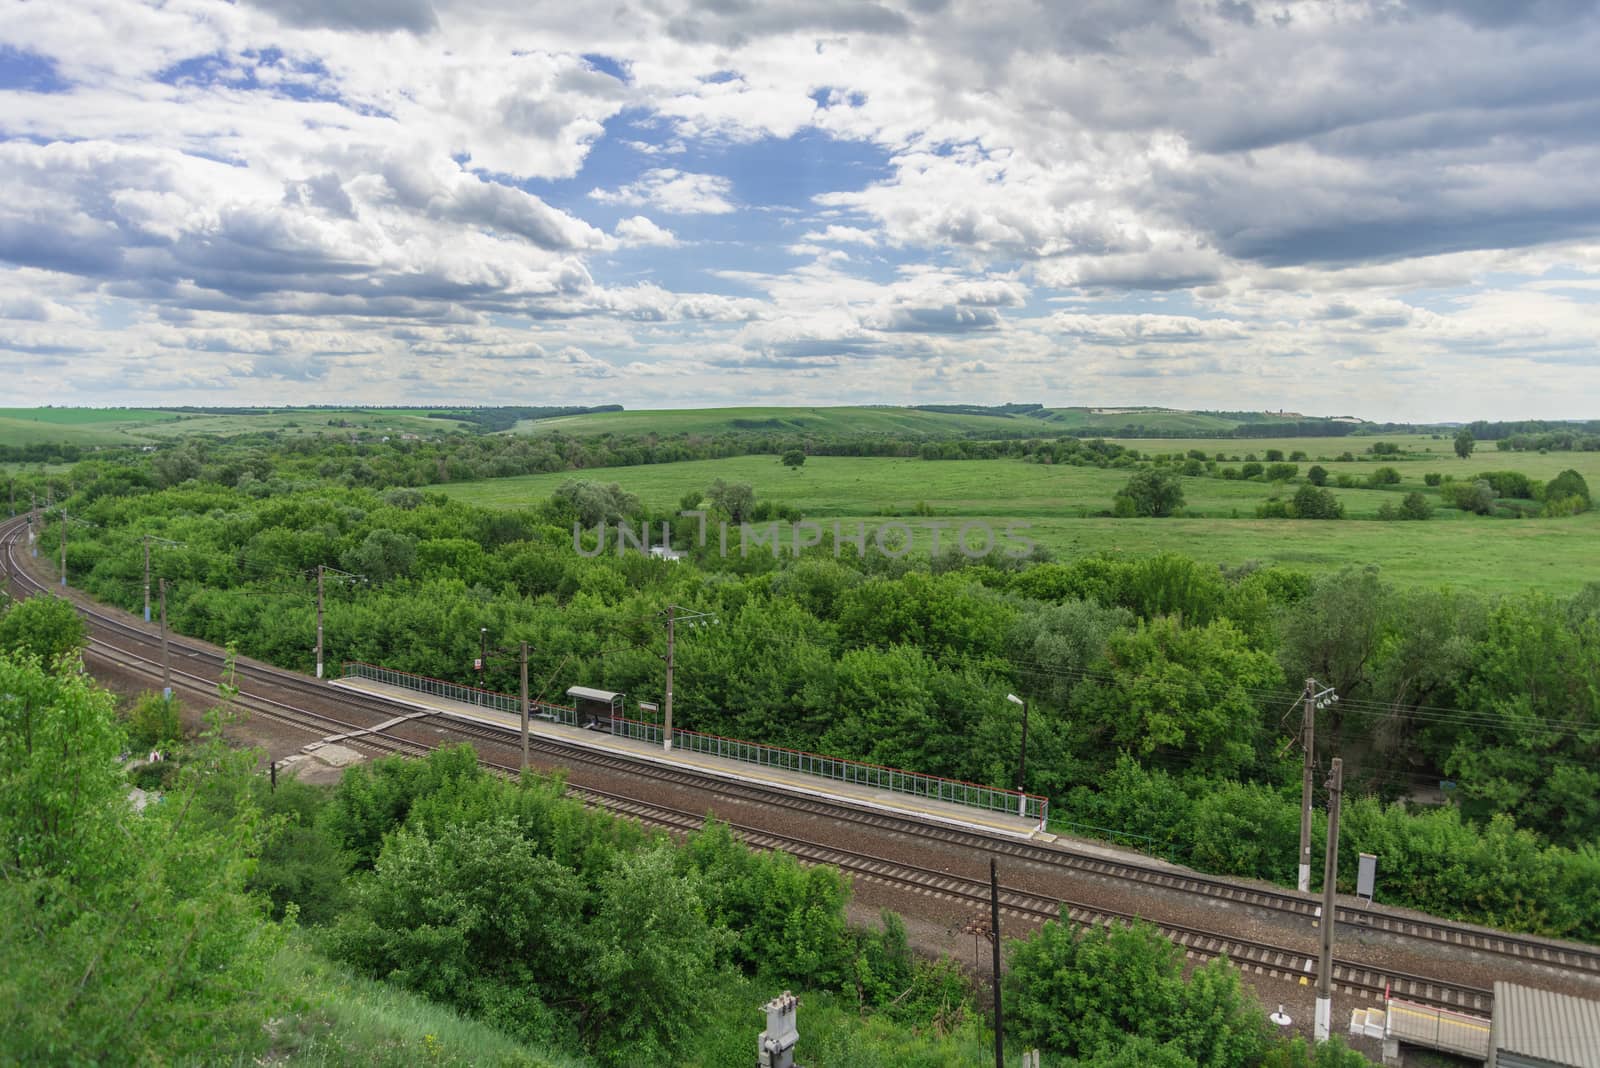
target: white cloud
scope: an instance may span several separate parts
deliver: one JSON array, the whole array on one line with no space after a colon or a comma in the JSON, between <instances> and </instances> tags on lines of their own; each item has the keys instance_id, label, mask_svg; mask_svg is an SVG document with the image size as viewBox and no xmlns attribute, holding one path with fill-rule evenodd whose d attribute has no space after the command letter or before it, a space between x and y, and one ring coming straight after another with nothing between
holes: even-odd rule
<instances>
[{"instance_id":1,"label":"white cloud","mask_svg":"<svg viewBox=\"0 0 1600 1068\"><path fill-rule=\"evenodd\" d=\"M1342 0L1088 0L1071 6L1026 0L823 0L803 5L628 0L576 16L569 5L492 6L457 0L78 2L0 6L0 35L41 82L0 91L0 350L24 399L53 400L63 360L82 398L229 396L247 378L250 398L296 400L308 380L329 397L381 399L445 383L461 397L504 398L494 363L536 376L548 396L625 371L630 403L771 396L785 400L1060 399L1341 409L1381 417L1591 413L1600 398L1595 287L1600 276L1600 152L1594 145L1600 22L1591 5ZM595 154L607 136L626 150Z\"/></svg>"},{"instance_id":2,"label":"white cloud","mask_svg":"<svg viewBox=\"0 0 1600 1068\"><path fill-rule=\"evenodd\" d=\"M673 214L722 214L734 211L736 206L728 199L733 185L730 180L718 175L682 172L671 168L657 168L645 172L639 180L615 190L594 189L588 194L600 203L648 206Z\"/></svg>"},{"instance_id":3,"label":"white cloud","mask_svg":"<svg viewBox=\"0 0 1600 1068\"><path fill-rule=\"evenodd\" d=\"M625 246L633 247L644 246L673 247L680 243L672 231L659 226L646 217L637 215L620 220L614 229L617 239Z\"/></svg>"},{"instance_id":4,"label":"white cloud","mask_svg":"<svg viewBox=\"0 0 1600 1068\"><path fill-rule=\"evenodd\" d=\"M878 244L878 237L870 231L860 228L835 224L830 224L824 230L807 232L804 236L804 240L811 242L844 243L854 243L874 246Z\"/></svg>"}]
</instances>

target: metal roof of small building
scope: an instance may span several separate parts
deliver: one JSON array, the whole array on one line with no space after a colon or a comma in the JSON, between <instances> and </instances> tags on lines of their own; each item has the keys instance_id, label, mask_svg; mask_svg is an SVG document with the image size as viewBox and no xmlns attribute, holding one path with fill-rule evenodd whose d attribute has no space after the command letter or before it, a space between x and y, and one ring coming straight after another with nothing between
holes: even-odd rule
<instances>
[{"instance_id":1,"label":"metal roof of small building","mask_svg":"<svg viewBox=\"0 0 1600 1068\"><path fill-rule=\"evenodd\" d=\"M1505 982L1497 981L1494 985L1494 1051L1515 1054L1573 1068L1600 1068L1600 1002Z\"/></svg>"},{"instance_id":2,"label":"metal roof of small building","mask_svg":"<svg viewBox=\"0 0 1600 1068\"><path fill-rule=\"evenodd\" d=\"M566 692L567 696L592 700L610 702L624 695L592 688L579 686L571 686Z\"/></svg>"}]
</instances>

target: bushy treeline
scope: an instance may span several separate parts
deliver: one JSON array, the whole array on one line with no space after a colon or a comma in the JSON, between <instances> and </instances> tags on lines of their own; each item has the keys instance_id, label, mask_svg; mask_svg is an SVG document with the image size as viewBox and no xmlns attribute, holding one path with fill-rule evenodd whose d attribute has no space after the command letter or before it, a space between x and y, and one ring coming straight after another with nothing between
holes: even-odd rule
<instances>
[{"instance_id":1,"label":"bushy treeline","mask_svg":"<svg viewBox=\"0 0 1600 1068\"><path fill-rule=\"evenodd\" d=\"M21 463L75 463L84 457L84 450L80 445L54 442L37 442L21 445L0 445L0 462Z\"/></svg>"},{"instance_id":2,"label":"bushy treeline","mask_svg":"<svg viewBox=\"0 0 1600 1068\"><path fill-rule=\"evenodd\" d=\"M503 781L483 774L465 745L416 761L392 758L350 771L325 801L303 787L287 786L303 814L294 826L312 828L354 868L330 917L327 944L339 960L477 1016L513 1036L547 1046L584 1050L604 1064L705 1063L706 1023L730 973L748 976L767 989L792 988L833 996L892 1026L872 1063L892 1063L895 1029L907 1063L969 1063L946 1057L952 1046L982 1035L967 979L953 960L930 961L913 955L900 917L885 910L877 927L857 930L844 922L849 886L833 868L803 868L789 855L752 852L713 820L678 846L564 796L560 780ZM1180 950L1146 925L1110 933L1051 925L1007 944L1011 1039L1095 1066L1123 1064L1156 1048L1171 1067L1312 1065L1304 1044L1281 1042L1228 963L1216 960L1185 981ZM1358 1068L1365 1060L1336 1046L1313 1061L1325 1068ZM806 1060L819 1064L817 1032L804 1026ZM1132 1007L1173 1009L1140 1019ZM278 867L263 863L263 878L272 879Z\"/></svg>"},{"instance_id":3,"label":"bushy treeline","mask_svg":"<svg viewBox=\"0 0 1600 1068\"><path fill-rule=\"evenodd\" d=\"M1507 443L1505 449L1548 448L1583 449L1600 447L1600 420L1575 421L1523 420L1519 421L1476 421L1466 425L1465 430L1478 440L1490 440ZM1563 442L1566 444L1539 444L1541 439ZM1596 445L1585 444L1592 440Z\"/></svg>"},{"instance_id":4,"label":"bushy treeline","mask_svg":"<svg viewBox=\"0 0 1600 1068\"><path fill-rule=\"evenodd\" d=\"M1110 928L1082 928L1063 920L1046 922L1035 935L1008 944L1009 969L1004 980L1008 1029L1026 1046L1067 1058L1066 1065L1138 1068L1204 1068L1227 1065L1258 1065L1264 1068L1365 1068L1370 1062L1335 1039L1309 1050L1301 1038L1286 1042L1271 1033L1262 1009L1240 985L1237 972L1221 957L1198 967L1185 979L1184 951L1147 924Z\"/></svg>"},{"instance_id":5,"label":"bushy treeline","mask_svg":"<svg viewBox=\"0 0 1600 1068\"><path fill-rule=\"evenodd\" d=\"M1177 556L1027 564L1004 556L895 559L820 546L793 560L762 551L721 559L712 543L679 564L612 552L590 559L574 551L571 529L590 496L572 492L525 511L488 511L405 488L382 493L325 486L268 494L195 482L172 490L99 492L91 481L74 509L95 527L73 526L68 568L95 594L133 608L142 599L141 534L183 543L155 549L156 571L170 579L169 616L177 629L305 670L313 655L313 569L327 563L364 576L365 583L329 582L326 626L329 660L356 659L514 691L515 663L503 657L475 676L481 626L495 648L529 642L535 688L589 683L653 701L661 693L662 611L669 602L717 621L679 636L675 712L679 726L999 785L1015 786L1021 721L1006 692L1031 697L1026 787L1088 812L1075 788L1104 783L1122 754L1178 776L1197 793L1232 782L1294 787L1298 775L1275 756L1299 682L1312 674L1345 697L1320 723L1319 752L1345 754L1355 791L1394 801L1418 786L1452 779L1467 833L1479 834L1497 812L1559 849L1592 848L1600 822L1600 586L1561 599L1394 588L1369 569L1316 578L1285 568L1224 571ZM1552 932L1600 938L1600 922L1527 920L1526 925ZM1149 825L1131 817L1084 821L1149 834ZM1392 885L1390 900L1423 901L1423 892ZM604 495L613 509L637 508L625 495ZM1202 861L1220 871L1242 864L1222 856ZM1464 897L1458 911L1490 913ZM1552 900L1535 912L1563 915Z\"/></svg>"},{"instance_id":6,"label":"bushy treeline","mask_svg":"<svg viewBox=\"0 0 1600 1068\"><path fill-rule=\"evenodd\" d=\"M805 998L807 1062L914 1066L982 1063L989 1039L957 963L914 956L902 920L888 911L868 930L845 924L848 885L838 871L747 849L714 821L679 845L568 798L559 779L500 780L482 772L470 747L445 748L420 761L392 758L350 770L331 792L284 778L274 790L256 770L257 752L233 750L221 740L230 686L199 741L172 742L175 773L141 810L130 803L118 752L126 740L107 693L90 685L73 646L61 651L62 603L44 597L6 611L0 660L0 843L0 990L9 1009L0 1052L5 1063L94 1064L236 1063L289 1059L300 1046L320 1063L580 1063L555 1049L604 1064L729 1063L747 1050L760 1018L752 1009L776 988L799 988ZM1215 964L1190 988L1147 967L1083 978L1073 1008L1112 1015L1125 994L1147 998L1152 981L1204 1013L1163 1021L1162 1036L1176 1049L1222 1051L1239 1067L1311 1064L1301 1045L1277 1043L1231 969ZM351 1008L314 984L339 981L291 938L296 924L321 925L320 946L353 969L461 1011L528 1045L515 1047L475 1037L467 1060L434 1030L445 1017L415 1010L379 1029L380 1049L353 1048L354 1037L320 1033ZM1050 929L1043 943L1011 942L1013 959L1054 960L1049 981L1015 968L1007 996L1039 1018L1060 995L1068 970L1090 966L1093 947L1078 953ZM1123 1046L1105 1033L1081 1065L1118 1065L1144 1049L1144 1034ZM1130 933L1144 957L1176 960L1172 947L1146 928ZM1023 1032L1018 1036L1056 1051L1058 1036Z\"/></svg>"},{"instance_id":7,"label":"bushy treeline","mask_svg":"<svg viewBox=\"0 0 1600 1068\"><path fill-rule=\"evenodd\" d=\"M259 1049L263 1024L286 1000L272 986L268 965L282 941L282 930L263 921L261 909L246 887L252 850L262 826L260 810L249 800L253 756L234 753L214 734L195 748L161 804L136 812L126 798L127 784L117 759L125 740L109 694L92 686L72 654L46 664L25 649L37 643L8 639L10 647L0 651L0 900L0 1003L7 1007L0 1033L0 1063L61 1065L198 1063L225 1049Z\"/></svg>"},{"instance_id":8,"label":"bushy treeline","mask_svg":"<svg viewBox=\"0 0 1600 1068\"><path fill-rule=\"evenodd\" d=\"M622 405L611 404L591 407L577 406L564 406L520 407L516 406L478 407L432 410L427 413L427 417L466 423L485 433L494 433L512 429L521 421L603 412L622 411Z\"/></svg>"},{"instance_id":9,"label":"bushy treeline","mask_svg":"<svg viewBox=\"0 0 1600 1068\"><path fill-rule=\"evenodd\" d=\"M589 1052L606 1064L670 1063L695 1045L725 971L743 972L775 989L833 990L851 996L863 1011L885 1010L894 1020L926 1023L943 1008L949 1028L975 1024L964 979L952 962L921 962L911 953L900 918L885 912L880 930L854 930L844 922L849 887L835 868L803 868L788 854L753 853L714 822L679 846L564 796L560 781L532 779L517 785L483 774L470 747L442 750L421 761L390 759L349 772L323 808L301 821L350 861L356 873L338 886L338 909L327 907L330 953L360 970L458 1007L523 1040ZM274 881L275 868L264 865L263 878Z\"/></svg>"}]
</instances>

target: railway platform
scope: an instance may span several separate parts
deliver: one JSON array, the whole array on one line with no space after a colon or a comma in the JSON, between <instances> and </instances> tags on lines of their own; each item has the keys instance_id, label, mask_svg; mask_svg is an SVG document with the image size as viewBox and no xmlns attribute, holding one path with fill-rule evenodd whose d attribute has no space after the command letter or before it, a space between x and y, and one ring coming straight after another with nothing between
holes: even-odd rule
<instances>
[{"instance_id":1,"label":"railway platform","mask_svg":"<svg viewBox=\"0 0 1600 1068\"><path fill-rule=\"evenodd\" d=\"M530 718L529 735L639 761L805 796L823 798L851 806L1020 839L1052 841L1054 837L1042 831L1038 817L1026 817L897 792L865 783L842 781L783 768L760 765L678 748L666 752L659 743L620 737L607 732L558 723L536 716ZM521 729L519 715L379 680L348 677L329 681L331 685L466 722L505 730L514 745Z\"/></svg>"}]
</instances>

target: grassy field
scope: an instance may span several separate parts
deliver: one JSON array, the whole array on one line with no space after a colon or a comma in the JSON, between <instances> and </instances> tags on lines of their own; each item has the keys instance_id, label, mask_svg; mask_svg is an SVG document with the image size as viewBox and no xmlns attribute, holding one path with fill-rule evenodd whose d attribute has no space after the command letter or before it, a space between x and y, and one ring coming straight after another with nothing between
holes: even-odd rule
<instances>
[{"instance_id":1,"label":"grassy field","mask_svg":"<svg viewBox=\"0 0 1600 1068\"><path fill-rule=\"evenodd\" d=\"M1020 427L1042 435L1050 432L1042 421L1022 416L962 415L921 411L907 408L849 407L749 407L650 411L597 412L519 423L516 432L541 433L556 431L582 435L618 434L623 435L657 434L663 436L690 434L710 435L737 432L809 433L829 436L882 435L942 437L988 434L1014 436Z\"/></svg>"},{"instance_id":2,"label":"grassy field","mask_svg":"<svg viewBox=\"0 0 1600 1068\"><path fill-rule=\"evenodd\" d=\"M1208 478L1183 479L1189 517L1162 521L1096 518L1129 477L1125 470L1039 465L1014 460L933 461L893 458L811 457L802 469L788 470L768 455L489 480L438 487L452 497L490 506L515 507L543 499L565 480L579 476L619 484L655 509L670 510L689 491L702 490L717 478L753 485L759 499L794 506L810 518L875 521L927 512L930 519L1028 522L1027 537L1067 557L1102 551L1136 554L1173 550L1216 563L1275 562L1321 570L1375 562L1394 580L1505 591L1533 588L1562 592L1587 579L1600 579L1600 512L1562 520L1480 518L1441 506L1427 523L1376 522L1378 507L1416 489L1439 499L1422 481L1428 471L1454 472L1458 478L1491 468L1518 469L1543 478L1571 465L1600 490L1600 454L1565 454L1561 457L1489 452L1462 462L1451 453L1404 461L1365 459L1325 464L1331 473L1364 474L1386 462L1400 470L1403 482L1390 490L1332 489L1345 504L1347 520L1332 522L1255 519L1255 506L1274 495L1291 496L1294 488ZM1138 447L1162 451L1189 447L1181 443L1143 441ZM1237 454L1274 447L1273 443L1252 443ZM1352 452L1371 442L1350 440Z\"/></svg>"},{"instance_id":3,"label":"grassy field","mask_svg":"<svg viewBox=\"0 0 1600 1068\"><path fill-rule=\"evenodd\" d=\"M512 432L536 434L557 431L581 435L711 435L735 433L774 433L831 437L874 435L928 438L1050 436L1074 430L1100 430L1112 435L1136 424L1158 431L1187 432L1226 431L1239 424L1236 419L1209 413L1146 409L1045 408L1029 414L969 414L886 407L768 407L602 412L519 422ZM343 420L352 429L433 435L466 428L467 423L427 418L428 409L264 409L244 414L211 414L154 409L0 408L0 446L55 442L85 446L152 443L185 434L234 435L272 429L282 433L327 432L331 421Z\"/></svg>"},{"instance_id":4,"label":"grassy field","mask_svg":"<svg viewBox=\"0 0 1600 1068\"><path fill-rule=\"evenodd\" d=\"M28 409L0 408L0 444L15 446L51 443L73 444L84 446L128 444L136 440L132 435L176 418L176 414L144 410L122 409Z\"/></svg>"},{"instance_id":5,"label":"grassy field","mask_svg":"<svg viewBox=\"0 0 1600 1068\"><path fill-rule=\"evenodd\" d=\"M192 434L226 436L266 431L291 434L332 432L341 429L361 429L384 433L411 433L434 436L459 430L464 425L454 421L428 418L422 409L265 409L253 414L212 414L155 410L58 408L22 409L0 409L0 445L15 446L50 443L85 446L146 445Z\"/></svg>"}]
</instances>

